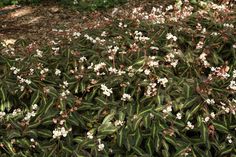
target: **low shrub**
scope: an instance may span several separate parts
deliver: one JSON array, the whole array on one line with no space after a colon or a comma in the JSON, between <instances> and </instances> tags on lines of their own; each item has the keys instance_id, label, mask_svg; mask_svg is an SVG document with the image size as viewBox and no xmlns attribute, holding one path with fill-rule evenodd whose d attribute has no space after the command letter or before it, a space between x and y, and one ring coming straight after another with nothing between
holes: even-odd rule
<instances>
[{"instance_id":1,"label":"low shrub","mask_svg":"<svg viewBox=\"0 0 236 157\"><path fill-rule=\"evenodd\" d=\"M24 50L30 54L21 56L18 51L14 51L13 47L2 43L0 61L0 93L1 107L0 118L1 122L0 131L0 156L87 156L161 156L165 157L200 156L228 156L235 155L236 125L235 120L236 102L235 97L236 85L235 81L236 75L236 40L234 34L234 28L230 19L231 12L229 6L222 10L222 6L204 2L198 8L187 3L176 3L174 12L172 5L165 8L154 8L148 11L137 8L132 9L123 19L111 19L111 23L103 28L89 29L79 32L52 30L63 36L57 36L57 40L37 48L29 44ZM15 48L24 46L26 42L19 40L15 43Z\"/></svg>"},{"instance_id":2,"label":"low shrub","mask_svg":"<svg viewBox=\"0 0 236 157\"><path fill-rule=\"evenodd\" d=\"M56 0L53 2L58 2L66 6L72 7L83 10L91 10L104 9L112 7L116 6L115 5L123 4L128 1L126 0ZM4 0L0 2L0 7L3 6L9 5L26 4L37 4L43 2L42 0Z\"/></svg>"}]
</instances>

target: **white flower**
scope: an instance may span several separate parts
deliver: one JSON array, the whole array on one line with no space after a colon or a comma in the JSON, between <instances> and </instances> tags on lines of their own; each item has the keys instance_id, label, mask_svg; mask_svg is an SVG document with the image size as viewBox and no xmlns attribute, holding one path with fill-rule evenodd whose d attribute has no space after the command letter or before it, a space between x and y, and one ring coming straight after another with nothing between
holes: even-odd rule
<instances>
[{"instance_id":1,"label":"white flower","mask_svg":"<svg viewBox=\"0 0 236 157\"><path fill-rule=\"evenodd\" d=\"M215 113L214 112L210 112L212 113L210 114L213 119L215 118Z\"/></svg>"},{"instance_id":2,"label":"white flower","mask_svg":"<svg viewBox=\"0 0 236 157\"><path fill-rule=\"evenodd\" d=\"M28 112L24 118L25 121L29 121L32 116L33 118L36 114L35 111L31 111L33 112Z\"/></svg>"},{"instance_id":3,"label":"white flower","mask_svg":"<svg viewBox=\"0 0 236 157\"><path fill-rule=\"evenodd\" d=\"M234 142L232 140L232 136L231 135L227 135L227 137L226 137L229 143L230 143Z\"/></svg>"},{"instance_id":4,"label":"white flower","mask_svg":"<svg viewBox=\"0 0 236 157\"><path fill-rule=\"evenodd\" d=\"M33 110L37 110L38 106L37 104L34 104L32 107Z\"/></svg>"},{"instance_id":5,"label":"white flower","mask_svg":"<svg viewBox=\"0 0 236 157\"><path fill-rule=\"evenodd\" d=\"M171 39L174 41L178 40L176 39L178 38L170 33L168 33L167 32L166 39L170 40Z\"/></svg>"},{"instance_id":6,"label":"white flower","mask_svg":"<svg viewBox=\"0 0 236 157\"><path fill-rule=\"evenodd\" d=\"M176 118L180 120L181 118L182 120L182 115L179 111L176 115Z\"/></svg>"},{"instance_id":7,"label":"white flower","mask_svg":"<svg viewBox=\"0 0 236 157\"><path fill-rule=\"evenodd\" d=\"M233 78L236 78L236 70L234 70L233 73Z\"/></svg>"},{"instance_id":8,"label":"white flower","mask_svg":"<svg viewBox=\"0 0 236 157\"><path fill-rule=\"evenodd\" d=\"M32 137L30 140L31 142L35 142L35 141Z\"/></svg>"},{"instance_id":9,"label":"white flower","mask_svg":"<svg viewBox=\"0 0 236 157\"><path fill-rule=\"evenodd\" d=\"M166 82L167 84L168 80L167 78L160 78L156 81L159 83L164 87L166 87Z\"/></svg>"},{"instance_id":10,"label":"white flower","mask_svg":"<svg viewBox=\"0 0 236 157\"><path fill-rule=\"evenodd\" d=\"M98 151L100 151L104 150L105 145L102 143L101 144L101 139L99 137L98 141L99 145L98 146Z\"/></svg>"},{"instance_id":11,"label":"white flower","mask_svg":"<svg viewBox=\"0 0 236 157\"><path fill-rule=\"evenodd\" d=\"M63 81L64 86L67 87L68 87L68 82L67 81Z\"/></svg>"},{"instance_id":12,"label":"white flower","mask_svg":"<svg viewBox=\"0 0 236 157\"><path fill-rule=\"evenodd\" d=\"M30 83L31 85L31 80L26 79L25 82L25 83L29 85Z\"/></svg>"},{"instance_id":13,"label":"white flower","mask_svg":"<svg viewBox=\"0 0 236 157\"><path fill-rule=\"evenodd\" d=\"M131 95L129 94L124 93L121 99L123 101L127 101L131 100Z\"/></svg>"},{"instance_id":14,"label":"white flower","mask_svg":"<svg viewBox=\"0 0 236 157\"><path fill-rule=\"evenodd\" d=\"M74 5L78 4L78 2L79 1L75 0L73 2Z\"/></svg>"},{"instance_id":15,"label":"white flower","mask_svg":"<svg viewBox=\"0 0 236 157\"><path fill-rule=\"evenodd\" d=\"M114 124L116 126L123 126L124 122L125 121L117 120L116 120Z\"/></svg>"},{"instance_id":16,"label":"white flower","mask_svg":"<svg viewBox=\"0 0 236 157\"><path fill-rule=\"evenodd\" d=\"M89 132L87 132L87 138L92 139L93 139L93 133Z\"/></svg>"},{"instance_id":17,"label":"white flower","mask_svg":"<svg viewBox=\"0 0 236 157\"><path fill-rule=\"evenodd\" d=\"M61 75L61 71L59 69L55 69L55 75L60 76Z\"/></svg>"},{"instance_id":18,"label":"white flower","mask_svg":"<svg viewBox=\"0 0 236 157\"><path fill-rule=\"evenodd\" d=\"M43 53L43 52L37 49L36 51L37 53L35 56L40 58L44 56L42 55Z\"/></svg>"},{"instance_id":19,"label":"white flower","mask_svg":"<svg viewBox=\"0 0 236 157\"><path fill-rule=\"evenodd\" d=\"M82 62L87 61L87 58L83 56L79 59L79 62Z\"/></svg>"},{"instance_id":20,"label":"white flower","mask_svg":"<svg viewBox=\"0 0 236 157\"><path fill-rule=\"evenodd\" d=\"M98 151L103 151L105 146L103 145L105 144L101 143L98 145Z\"/></svg>"},{"instance_id":21,"label":"white flower","mask_svg":"<svg viewBox=\"0 0 236 157\"><path fill-rule=\"evenodd\" d=\"M42 75L48 72L50 70L48 68L44 68L44 69L40 71L40 75L41 73Z\"/></svg>"},{"instance_id":22,"label":"white flower","mask_svg":"<svg viewBox=\"0 0 236 157\"><path fill-rule=\"evenodd\" d=\"M206 118L205 116L204 122L208 122L210 119L211 118L207 116Z\"/></svg>"},{"instance_id":23,"label":"white flower","mask_svg":"<svg viewBox=\"0 0 236 157\"><path fill-rule=\"evenodd\" d=\"M15 74L15 75L20 72L20 69L19 69L15 67L11 67L10 70L14 72L12 73Z\"/></svg>"},{"instance_id":24,"label":"white flower","mask_svg":"<svg viewBox=\"0 0 236 157\"><path fill-rule=\"evenodd\" d=\"M214 99L206 99L206 103L210 105L216 104L215 103Z\"/></svg>"},{"instance_id":25,"label":"white flower","mask_svg":"<svg viewBox=\"0 0 236 157\"><path fill-rule=\"evenodd\" d=\"M149 75L151 71L149 69L145 69L145 72L144 70L145 75Z\"/></svg>"},{"instance_id":26,"label":"white flower","mask_svg":"<svg viewBox=\"0 0 236 157\"><path fill-rule=\"evenodd\" d=\"M166 11L169 11L173 9L173 7L174 6L170 5L168 7L167 5Z\"/></svg>"},{"instance_id":27,"label":"white flower","mask_svg":"<svg viewBox=\"0 0 236 157\"><path fill-rule=\"evenodd\" d=\"M119 71L115 68L109 67L108 70L111 74L114 73L115 74Z\"/></svg>"},{"instance_id":28,"label":"white flower","mask_svg":"<svg viewBox=\"0 0 236 157\"><path fill-rule=\"evenodd\" d=\"M81 33L79 32L74 32L73 35L73 37L77 38L81 36Z\"/></svg>"},{"instance_id":29,"label":"white flower","mask_svg":"<svg viewBox=\"0 0 236 157\"><path fill-rule=\"evenodd\" d=\"M158 52L159 48L157 47L151 46L150 49L153 50L157 50Z\"/></svg>"},{"instance_id":30,"label":"white flower","mask_svg":"<svg viewBox=\"0 0 236 157\"><path fill-rule=\"evenodd\" d=\"M53 132L53 138L60 138L61 136L66 137L68 133L71 129L67 130L66 131L65 127L58 127L54 129Z\"/></svg>"},{"instance_id":31,"label":"white flower","mask_svg":"<svg viewBox=\"0 0 236 157\"><path fill-rule=\"evenodd\" d=\"M100 70L101 69L107 65L103 62L102 63L96 64L94 67L94 71L96 72Z\"/></svg>"},{"instance_id":32,"label":"white flower","mask_svg":"<svg viewBox=\"0 0 236 157\"><path fill-rule=\"evenodd\" d=\"M232 80L230 83L229 88L233 90L236 90L236 82Z\"/></svg>"},{"instance_id":33,"label":"white flower","mask_svg":"<svg viewBox=\"0 0 236 157\"><path fill-rule=\"evenodd\" d=\"M168 113L172 111L172 106L167 106L167 108L163 110L163 113Z\"/></svg>"},{"instance_id":34,"label":"white flower","mask_svg":"<svg viewBox=\"0 0 236 157\"><path fill-rule=\"evenodd\" d=\"M102 84L101 86L101 90L103 90L103 94L107 96L110 96L111 94L112 92L113 94L112 89L113 88L108 89L105 85L106 84Z\"/></svg>"},{"instance_id":35,"label":"white flower","mask_svg":"<svg viewBox=\"0 0 236 157\"><path fill-rule=\"evenodd\" d=\"M189 120L187 123L187 128L186 126L187 130L192 129L194 129L194 125L192 125L192 124Z\"/></svg>"}]
</instances>

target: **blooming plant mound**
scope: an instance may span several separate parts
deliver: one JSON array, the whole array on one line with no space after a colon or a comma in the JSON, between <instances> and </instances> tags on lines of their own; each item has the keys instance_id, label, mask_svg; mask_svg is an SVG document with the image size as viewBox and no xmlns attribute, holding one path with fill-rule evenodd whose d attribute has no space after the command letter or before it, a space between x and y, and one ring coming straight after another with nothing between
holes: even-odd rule
<instances>
[{"instance_id":1,"label":"blooming plant mound","mask_svg":"<svg viewBox=\"0 0 236 157\"><path fill-rule=\"evenodd\" d=\"M152 156L175 157L189 156L198 157L214 157L231 156L236 154L236 114L236 64L235 11L235 7L232 3L218 4L211 2L200 1L196 3L178 0L174 3L164 6L148 3L147 6L137 7L127 10L120 8L115 8L110 17L105 19L111 23L106 26L86 29L78 31L53 29L56 35L55 39L46 45L37 45L20 40L13 45L2 42L0 49L0 122L0 153L0 157L15 156L67 157L120 156ZM30 54L24 55L19 55L22 50Z\"/></svg>"}]
</instances>

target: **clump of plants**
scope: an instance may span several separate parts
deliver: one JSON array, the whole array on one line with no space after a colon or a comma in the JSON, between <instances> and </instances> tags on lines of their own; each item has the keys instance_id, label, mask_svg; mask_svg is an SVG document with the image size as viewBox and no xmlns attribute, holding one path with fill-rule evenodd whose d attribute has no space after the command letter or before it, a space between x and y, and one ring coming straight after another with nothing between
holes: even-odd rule
<instances>
[{"instance_id":1,"label":"clump of plants","mask_svg":"<svg viewBox=\"0 0 236 157\"><path fill-rule=\"evenodd\" d=\"M77 9L84 10L93 10L104 9L108 8L113 7L120 4L123 4L128 1L126 0L54 0L54 2L57 2L66 6L73 7ZM41 2L48 3L41 0L4 0L0 2L0 7L3 6L10 5L27 4L36 4L43 3Z\"/></svg>"},{"instance_id":2,"label":"clump of plants","mask_svg":"<svg viewBox=\"0 0 236 157\"><path fill-rule=\"evenodd\" d=\"M179 1L166 7L157 6L149 10L139 7L123 12L124 18L110 18L110 24L102 28L89 29L82 31L67 30L67 36L57 36L57 40L40 47L29 44L25 49L31 51L30 55L19 55L14 48L24 45L22 41L17 41L13 47L2 42L0 61L0 118L1 122L0 131L0 156L7 156L86 156L161 156L165 157L200 156L229 156L235 154L236 126L235 120L236 102L235 92L236 88L236 65L235 60L236 40L233 34L235 30L234 25L235 19L231 19L232 5L219 5L209 2L201 1L199 7L193 6L187 2ZM52 31L61 33L64 31L55 29Z\"/></svg>"}]
</instances>

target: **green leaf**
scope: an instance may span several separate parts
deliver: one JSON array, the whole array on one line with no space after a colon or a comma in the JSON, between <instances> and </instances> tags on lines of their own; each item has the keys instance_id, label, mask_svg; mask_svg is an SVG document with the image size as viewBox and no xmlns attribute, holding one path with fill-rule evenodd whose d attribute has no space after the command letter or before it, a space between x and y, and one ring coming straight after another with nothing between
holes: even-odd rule
<instances>
[{"instance_id":1,"label":"green leaf","mask_svg":"<svg viewBox=\"0 0 236 157\"><path fill-rule=\"evenodd\" d=\"M102 124L105 124L109 122L113 119L116 112L113 110L111 113L104 118Z\"/></svg>"},{"instance_id":2,"label":"green leaf","mask_svg":"<svg viewBox=\"0 0 236 157\"><path fill-rule=\"evenodd\" d=\"M213 122L213 124L217 131L224 133L228 133L226 134L230 133L228 132L228 128L225 126L219 123L215 122Z\"/></svg>"},{"instance_id":3,"label":"green leaf","mask_svg":"<svg viewBox=\"0 0 236 157\"><path fill-rule=\"evenodd\" d=\"M32 105L37 104L38 101L40 96L40 91L38 90L36 91L35 91L31 98L30 102L32 102L30 104Z\"/></svg>"},{"instance_id":4,"label":"green leaf","mask_svg":"<svg viewBox=\"0 0 236 157\"><path fill-rule=\"evenodd\" d=\"M145 154L145 153L141 148L137 147L132 147L132 148L136 154L140 156L144 156Z\"/></svg>"},{"instance_id":5,"label":"green leaf","mask_svg":"<svg viewBox=\"0 0 236 157\"><path fill-rule=\"evenodd\" d=\"M98 127L98 132L99 134L108 135L113 133L116 132L117 128L110 122L106 122L108 123L102 124Z\"/></svg>"}]
</instances>

